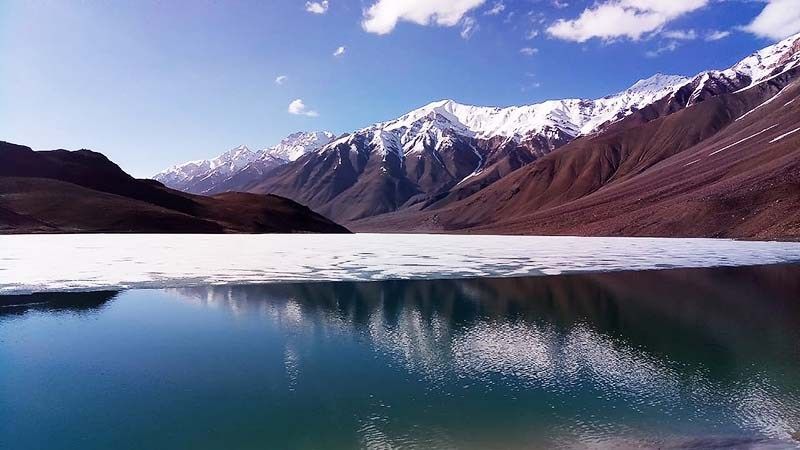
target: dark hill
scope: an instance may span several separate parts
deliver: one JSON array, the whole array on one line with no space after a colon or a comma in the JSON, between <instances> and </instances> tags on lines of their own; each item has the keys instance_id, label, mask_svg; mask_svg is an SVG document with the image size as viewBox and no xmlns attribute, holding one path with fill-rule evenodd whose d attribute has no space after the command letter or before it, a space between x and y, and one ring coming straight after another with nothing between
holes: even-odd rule
<instances>
[{"instance_id":1,"label":"dark hill","mask_svg":"<svg viewBox=\"0 0 800 450\"><path fill-rule=\"evenodd\" d=\"M73 151L59 150L38 152L23 146L0 141L0 233L67 232L221 233L228 232L262 233L281 232L348 232L344 228L299 204L279 196L232 193L209 197L188 194L170 189L155 181L134 179L102 154L86 150Z\"/></svg>"}]
</instances>

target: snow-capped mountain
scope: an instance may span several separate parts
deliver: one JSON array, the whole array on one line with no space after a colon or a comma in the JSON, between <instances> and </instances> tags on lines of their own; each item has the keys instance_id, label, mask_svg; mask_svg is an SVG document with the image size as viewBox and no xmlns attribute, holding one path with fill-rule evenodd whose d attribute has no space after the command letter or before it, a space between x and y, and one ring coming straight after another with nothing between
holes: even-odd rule
<instances>
[{"instance_id":1,"label":"snow-capped mountain","mask_svg":"<svg viewBox=\"0 0 800 450\"><path fill-rule=\"evenodd\" d=\"M194 179L203 178L213 173L218 173L223 176L228 175L243 167L256 159L257 155L253 152L245 145L241 145L228 151L217 157L212 159L191 161L181 164L172 167L155 175L154 179L160 181L166 185L172 187L183 185L189 183Z\"/></svg>"},{"instance_id":2,"label":"snow-capped mountain","mask_svg":"<svg viewBox=\"0 0 800 450\"><path fill-rule=\"evenodd\" d=\"M259 176L274 168L288 163L297 159L307 153L318 149L331 141L334 137L333 133L326 131L316 132L296 132L283 139L276 145L254 152L244 145L232 149L213 159L192 161L174 166L157 174L153 178L172 188L198 194L218 192L217 187L225 183L230 177L243 172L250 172Z\"/></svg>"},{"instance_id":3,"label":"snow-capped mountain","mask_svg":"<svg viewBox=\"0 0 800 450\"><path fill-rule=\"evenodd\" d=\"M403 182L387 181L390 186L381 186L382 180L373 180L379 186L365 187L359 198L387 189L399 192L397 198L378 207L369 209L368 214L392 211L411 199L434 198L455 188L463 195L491 183L580 136L600 130L606 124L619 120L648 105L675 92L691 80L687 77L658 74L647 79L640 80L624 91L598 99L576 99L554 100L532 105L500 108L465 105L449 100L433 102L393 120L377 123L337 139L293 164L285 188L279 179L262 183L225 187L237 190L271 191L275 189L286 194L318 206L316 202L337 196L359 182L362 174L374 171L381 177L399 177ZM355 197L333 211L322 212L352 219L363 214ZM297 197L291 190L298 189L309 190L305 196ZM357 208L352 214L341 216L342 210Z\"/></svg>"},{"instance_id":4,"label":"snow-capped mountain","mask_svg":"<svg viewBox=\"0 0 800 450\"><path fill-rule=\"evenodd\" d=\"M750 85L753 85L768 78L796 67L800 64L800 32L775 44L753 53L726 71L722 72L734 72L750 77Z\"/></svg>"},{"instance_id":5,"label":"snow-capped mountain","mask_svg":"<svg viewBox=\"0 0 800 450\"><path fill-rule=\"evenodd\" d=\"M193 161L177 165L158 174L153 177L170 187L194 193L215 193L227 189L239 189L278 166L298 159L307 153L342 144L352 145L354 141L368 141L378 152L391 152L402 158L408 153L419 152L426 148L437 148L452 145L455 138L480 139L484 140L499 137L512 139L516 143L527 141L541 141L534 153L546 153L579 135L596 130L604 123L618 119L670 93L690 80L684 77L659 74L638 82L623 92L595 100L577 99L555 100L532 105L501 108L464 105L451 100L435 102L408 113L397 119L375 124L333 142L334 134L329 132L300 132L289 135L276 145L253 153L245 145L235 148L214 159ZM489 161L489 157L471 150L481 162ZM476 165L470 173L476 172L481 169Z\"/></svg>"},{"instance_id":6,"label":"snow-capped mountain","mask_svg":"<svg viewBox=\"0 0 800 450\"><path fill-rule=\"evenodd\" d=\"M754 85L779 72L788 70L800 64L800 35L796 35L769 47L759 50L728 69L703 72L694 77L659 74L640 80L624 91L598 99L574 99L552 100L532 105L501 108L464 105L451 100L434 102L406 114L397 119L376 124L355 132L373 135L372 141L383 144L379 148L392 150L399 143L405 154L410 150L409 143L418 144L415 140L422 133L434 139L446 129L466 137L485 139L501 136L521 141L536 135L546 137L560 134L572 137L589 134L598 130L607 123L619 120L644 107L675 93L687 85L695 85L691 102L695 102L703 89L716 88L714 94L719 94L719 83L733 90Z\"/></svg>"},{"instance_id":7,"label":"snow-capped mountain","mask_svg":"<svg viewBox=\"0 0 800 450\"><path fill-rule=\"evenodd\" d=\"M691 84L693 89L685 106L690 106L709 97L723 93L746 89L794 68L800 66L800 32L775 44L753 53L728 69L720 70L711 70L700 73L692 79Z\"/></svg>"},{"instance_id":8,"label":"snow-capped mountain","mask_svg":"<svg viewBox=\"0 0 800 450\"><path fill-rule=\"evenodd\" d=\"M337 140L325 147L321 151L343 144L352 145L357 141L368 141L381 153L392 152L401 158L428 148L451 144L454 137L486 140L499 137L511 139L518 143L534 140L542 140L547 143L544 150L551 150L563 142L597 130L604 124L621 118L672 93L689 82L691 78L680 76L658 74L647 79L640 80L622 92L595 100L583 99L552 100L532 105L501 108L465 105L451 100L444 100L431 103L393 120L378 123Z\"/></svg>"},{"instance_id":9,"label":"snow-capped mountain","mask_svg":"<svg viewBox=\"0 0 800 450\"><path fill-rule=\"evenodd\" d=\"M551 100L531 105L503 107L470 106L450 100L433 102L394 119L376 123L335 139L330 133L293 134L279 145L262 151L221 178L205 176L194 192L213 193L229 190L274 193L294 199L334 219L346 222L404 209L436 208L446 203L467 198L530 163L579 138L593 139L619 130L620 124L630 128L693 106L720 95L736 93L766 82L796 68L800 62L800 38L799 34L752 54L728 69L705 71L693 77L660 74L638 81L623 91L600 98ZM182 179L184 172L197 166L200 173L210 165L195 161L169 175Z\"/></svg>"},{"instance_id":10,"label":"snow-capped mountain","mask_svg":"<svg viewBox=\"0 0 800 450\"><path fill-rule=\"evenodd\" d=\"M617 129L617 124L624 122L632 127L676 112L722 94L730 94L760 83L797 66L800 55L800 34L754 53L728 69L704 72L692 77L659 74L637 82L622 92L596 99L576 99L552 100L532 105L500 108L464 105L451 100L434 102L389 121L380 122L339 138L285 167L272 172L260 182L237 187L254 192L271 192L294 199L334 219L347 222L398 210L435 208L446 203L469 197L524 166L580 137L590 138Z\"/></svg>"},{"instance_id":11,"label":"snow-capped mountain","mask_svg":"<svg viewBox=\"0 0 800 450\"><path fill-rule=\"evenodd\" d=\"M712 96L747 88L781 72L792 69L800 63L800 33L754 53L728 69L705 71L693 77L659 74L638 81L624 91L598 99L573 99L551 100L531 105L500 108L465 105L449 100L434 102L392 120L375 124L348 135L320 149L322 151L343 144L353 145L356 140L371 142L379 153L394 152L401 158L427 147L450 143L454 135L485 140L499 137L510 138L517 142L535 139L553 144L598 131L605 125L619 120L648 105L675 94L682 89L693 89L685 107L703 100L703 96Z\"/></svg>"},{"instance_id":12,"label":"snow-capped mountain","mask_svg":"<svg viewBox=\"0 0 800 450\"><path fill-rule=\"evenodd\" d=\"M398 119L372 126L386 131L399 132L402 141L410 141L420 128L420 122L428 121L438 126L445 126L465 136L486 139L497 136L510 137L521 140L536 133L545 133L549 130L557 129L573 136L592 132L608 121L620 118L673 92L688 81L687 77L660 74L639 81L625 91L595 100L581 99L552 100L532 105L501 108L463 105L451 100L435 102L407 114Z\"/></svg>"},{"instance_id":13,"label":"snow-capped mountain","mask_svg":"<svg viewBox=\"0 0 800 450\"><path fill-rule=\"evenodd\" d=\"M318 131L316 132L300 132L294 133L281 140L277 145L267 148L261 151L263 154L288 161L294 161L307 153L318 149L333 140L334 134L328 131Z\"/></svg>"}]
</instances>

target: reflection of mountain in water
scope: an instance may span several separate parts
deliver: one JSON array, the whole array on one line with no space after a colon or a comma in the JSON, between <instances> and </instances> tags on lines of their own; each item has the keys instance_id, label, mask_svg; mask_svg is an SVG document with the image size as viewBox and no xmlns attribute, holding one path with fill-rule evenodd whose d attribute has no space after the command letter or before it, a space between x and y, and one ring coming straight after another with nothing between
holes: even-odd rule
<instances>
[{"instance_id":1,"label":"reflection of mountain in water","mask_svg":"<svg viewBox=\"0 0 800 450\"><path fill-rule=\"evenodd\" d=\"M87 313L98 311L115 298L120 293L117 291L99 291L95 292L44 293L22 295L0 296L0 316L22 314L32 311Z\"/></svg>"},{"instance_id":2,"label":"reflection of mountain in water","mask_svg":"<svg viewBox=\"0 0 800 450\"><path fill-rule=\"evenodd\" d=\"M604 335L644 345L652 353L669 355L679 352L680 358L707 362L709 357L733 364L729 359L745 351L757 353L766 341L788 352L797 351L794 342L787 341L800 321L800 304L796 301L800 288L800 266L765 266L761 267L674 270L498 279L272 284L239 286L215 286L169 290L184 299L245 315L260 311L288 323L324 319L325 325L346 326L358 331L370 331L378 324L388 329L396 329L412 320L425 328L450 334L481 324L504 325L522 324L550 327L559 333L583 325Z\"/></svg>"},{"instance_id":3,"label":"reflection of mountain in water","mask_svg":"<svg viewBox=\"0 0 800 450\"><path fill-rule=\"evenodd\" d=\"M180 289L172 291L183 299L229 310L239 315L260 315L295 336L348 334L362 337L379 354L435 386L461 379L490 388L539 389L554 395L590 395L597 392L627 401L636 408L655 408L662 411L681 411L712 427L716 417L767 436L786 439L800 424L794 423L800 415L800 392L789 374L800 374L797 342L800 319L800 266L763 267L596 274L528 278L354 283L316 283ZM288 378L296 380L304 362L290 340L285 351Z\"/></svg>"}]
</instances>

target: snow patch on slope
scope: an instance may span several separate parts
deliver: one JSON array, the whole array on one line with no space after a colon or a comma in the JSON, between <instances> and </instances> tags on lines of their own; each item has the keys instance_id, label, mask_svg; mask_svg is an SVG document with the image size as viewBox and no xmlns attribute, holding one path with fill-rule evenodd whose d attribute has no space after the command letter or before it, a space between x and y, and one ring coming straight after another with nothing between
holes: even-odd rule
<instances>
[{"instance_id":1,"label":"snow patch on slope","mask_svg":"<svg viewBox=\"0 0 800 450\"><path fill-rule=\"evenodd\" d=\"M800 131L800 128L795 128L797 129L792 130L777 137L768 142L773 143L781 140L799 131Z\"/></svg>"}]
</instances>

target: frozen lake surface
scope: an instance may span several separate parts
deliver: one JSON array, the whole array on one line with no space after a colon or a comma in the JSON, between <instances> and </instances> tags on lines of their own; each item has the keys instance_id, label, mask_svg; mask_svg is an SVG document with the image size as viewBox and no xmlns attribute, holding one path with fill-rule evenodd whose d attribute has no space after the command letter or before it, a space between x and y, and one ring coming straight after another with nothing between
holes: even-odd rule
<instances>
[{"instance_id":1,"label":"frozen lake surface","mask_svg":"<svg viewBox=\"0 0 800 450\"><path fill-rule=\"evenodd\" d=\"M190 286L217 284L237 284L285 281L354 281L400 279L433 279L546 275L563 273L729 266L800 262L800 243L758 242L705 239L608 238L525 236L492 236L381 234L330 235L203 235L83 234L79 235L18 235L0 236L0 294L59 291Z\"/></svg>"}]
</instances>

